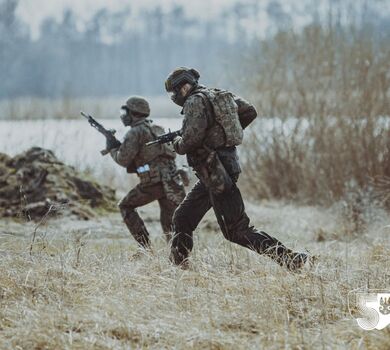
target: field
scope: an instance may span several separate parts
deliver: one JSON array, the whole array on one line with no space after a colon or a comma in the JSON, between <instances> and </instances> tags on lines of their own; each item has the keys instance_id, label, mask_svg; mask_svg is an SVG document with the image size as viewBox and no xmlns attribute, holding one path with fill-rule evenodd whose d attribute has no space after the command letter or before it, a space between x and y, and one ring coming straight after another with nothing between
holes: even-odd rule
<instances>
[{"instance_id":1,"label":"field","mask_svg":"<svg viewBox=\"0 0 390 350\"><path fill-rule=\"evenodd\" d=\"M45 9L66 6L66 0L31 9L33 1L0 0L0 108L0 319L0 350L103 349L197 349L227 350L268 349L275 350L347 349L390 350L390 299L385 302L387 309L379 310L379 295L374 310L358 308L359 293L381 291L390 296L390 24L388 1L301 1L295 4L273 0L207 1L207 11L197 14L192 9L202 1L134 1L123 4L96 2L63 8L62 17L45 17ZM140 251L125 227L110 188L111 200L92 212L96 181L115 189L117 201L139 181L101 153L106 140L80 116L80 110L90 114L108 128L116 129L119 140L126 132L119 119L119 109L130 94L145 94L151 106L151 118L167 129L176 130L183 124L179 109L164 92L164 82L170 70L183 65L200 70L200 84L228 89L254 104L259 116L244 132L244 142L238 149L242 171L239 184L252 225L274 236L294 250L307 252L316 258L313 266L292 274L266 257L225 241L211 210L194 233L194 247L187 270L172 265L169 260L170 249L161 232L159 207L156 202L138 209L151 234L153 251ZM34 146L50 149L61 161L80 171L80 175L55 161L48 165L37 162L34 154L11 164L5 153L12 157ZM38 38L18 12L42 19ZM52 197L63 216L49 211L39 219L49 203L46 187L58 190ZM380 330L363 330L361 321L375 323L376 315L389 324ZM71 215L73 208L82 206L85 221ZM27 220L34 209L39 221ZM21 213L16 219L2 216ZM179 165L185 164L185 157L178 157ZM78 12L83 7L89 16ZM197 178L192 174L191 187Z\"/></svg>"},{"instance_id":2,"label":"field","mask_svg":"<svg viewBox=\"0 0 390 350\"><path fill-rule=\"evenodd\" d=\"M159 231L157 207L152 205L141 211L152 231L154 254L146 254L136 261L131 259L137 248L121 223L119 214L88 222L58 219L38 229L38 235L30 256L31 235L35 225L1 221L1 239L0 252L2 263L1 276L0 342L3 349L77 349L94 348L99 349L160 348L195 349L317 349L387 349L390 337L389 328L379 331L362 331L349 312L348 298L352 291L368 286L378 288L389 283L389 252L388 231L383 222L376 222L365 235L358 237L339 237L337 218L335 213L310 207L296 207L279 203L247 204L249 214L254 220L254 224L278 235L282 240L299 249L305 248L319 256L319 262L312 270L293 275L267 259L224 241L211 215L206 218L198 230L190 269L186 271L171 266L167 259L168 251ZM330 234L329 238L319 242L318 234Z\"/></svg>"},{"instance_id":3,"label":"field","mask_svg":"<svg viewBox=\"0 0 390 350\"><path fill-rule=\"evenodd\" d=\"M80 221L70 218L53 219L39 226L35 223L0 219L0 349L134 349L138 348L165 349L282 349L387 349L390 341L390 327L380 331L364 331L357 325L354 292L368 288L382 289L390 284L388 271L390 266L389 216L386 211L373 205L360 214L364 219L364 228L356 229L345 214L345 208L340 202L328 207L306 206L271 200L246 201L248 213L254 225L276 236L290 246L317 255L319 260L314 267L299 274L291 274L264 257L229 243L223 239L212 213L208 214L195 233L195 245L189 270L182 270L171 265L168 259L169 252L160 232L158 207L154 204L142 208L140 212L152 234L153 254L143 254L138 260L132 257L138 251L135 242L128 234L118 213L88 221ZM117 188L119 196L135 182L108 158L101 157L98 151L105 145L103 139L82 120L45 120L47 121L1 122L1 150L12 155L32 145L44 146L53 149L61 159L82 170L90 172L101 181ZM159 119L160 124L173 129L181 125L180 119ZM120 136L124 131L116 120L103 120L108 127L117 128ZM31 243L34 231L37 239Z\"/></svg>"}]
</instances>

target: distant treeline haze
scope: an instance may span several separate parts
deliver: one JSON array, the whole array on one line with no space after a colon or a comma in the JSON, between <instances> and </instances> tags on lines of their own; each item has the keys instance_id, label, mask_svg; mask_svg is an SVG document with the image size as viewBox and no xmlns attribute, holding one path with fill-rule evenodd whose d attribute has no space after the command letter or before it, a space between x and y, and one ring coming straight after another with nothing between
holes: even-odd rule
<instances>
[{"instance_id":1,"label":"distant treeline haze","mask_svg":"<svg viewBox=\"0 0 390 350\"><path fill-rule=\"evenodd\" d=\"M232 12L210 22L187 18L182 8L178 6L165 13L160 7L142 11L130 25L131 9L125 8L121 13L111 13L106 10L99 10L85 26L84 31L78 31L77 26L78 17L72 10L67 10L63 16L63 20L59 23L52 18L48 18L42 22L39 39L32 40L26 26L19 22L15 14L17 0L0 0L0 35L1 75L0 98L10 98L23 96L52 97L108 96L126 95L130 92L148 95L160 95L164 93L164 81L169 72L177 65L187 65L197 67L209 81L219 81L228 61L226 54L234 58L235 52L240 52L247 41L243 36L235 40L227 38L225 29L228 21L239 23L240 14ZM235 34L240 35L237 23Z\"/></svg>"},{"instance_id":2,"label":"distant treeline haze","mask_svg":"<svg viewBox=\"0 0 390 350\"><path fill-rule=\"evenodd\" d=\"M221 8L221 12L212 19L196 18L186 13L180 4L169 9L158 6L150 10L145 9L136 14L127 3L120 12L110 12L105 9L99 11L80 28L80 19L71 9L65 10L61 22L49 17L42 22L38 39L32 39L29 27L19 19L16 13L17 6L24 6L16 0L0 0L0 99L27 96L55 98L65 98L89 96L121 96L133 93L148 95L160 95L164 93L163 83L168 73L177 65L188 65L201 69L203 82L230 87L237 86L240 75L232 76L239 71L243 60L251 47L258 45L257 34L269 38L280 29L291 27L303 16L314 22L322 21L316 1L307 0L301 10L291 9L287 12L280 0L258 1L254 0L238 1L230 6ZM378 15L377 1L366 2L358 15L372 18L379 31L386 32L390 27L389 20ZM329 1L328 6L336 16L341 8L347 15L352 11L346 6L351 1ZM267 19L267 29L260 29L264 23L264 15Z\"/></svg>"}]
</instances>

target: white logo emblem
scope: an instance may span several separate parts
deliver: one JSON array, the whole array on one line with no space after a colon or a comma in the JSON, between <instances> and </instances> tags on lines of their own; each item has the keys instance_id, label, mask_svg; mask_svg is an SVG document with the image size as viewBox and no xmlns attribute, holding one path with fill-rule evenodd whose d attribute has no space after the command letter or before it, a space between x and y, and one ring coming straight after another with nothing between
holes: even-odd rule
<instances>
[{"instance_id":1,"label":"white logo emblem","mask_svg":"<svg viewBox=\"0 0 390 350\"><path fill-rule=\"evenodd\" d=\"M359 314L358 318L356 319L358 324L362 329L367 330L377 329L380 330L384 328L390 324L390 292L368 291L370 292L355 292L356 300L356 307Z\"/></svg>"}]
</instances>

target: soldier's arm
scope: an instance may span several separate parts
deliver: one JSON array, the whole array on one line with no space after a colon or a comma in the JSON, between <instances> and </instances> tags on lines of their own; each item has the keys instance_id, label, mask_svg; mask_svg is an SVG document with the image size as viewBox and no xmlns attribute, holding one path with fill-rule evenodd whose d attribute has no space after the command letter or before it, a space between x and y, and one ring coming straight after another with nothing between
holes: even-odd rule
<instances>
[{"instance_id":1,"label":"soldier's arm","mask_svg":"<svg viewBox=\"0 0 390 350\"><path fill-rule=\"evenodd\" d=\"M135 157L139 151L140 144L139 141L139 133L135 129L131 129L126 135L120 147L111 151L110 153L115 162L124 167L131 167Z\"/></svg>"},{"instance_id":2,"label":"soldier's arm","mask_svg":"<svg viewBox=\"0 0 390 350\"><path fill-rule=\"evenodd\" d=\"M241 125L244 130L257 116L258 115L256 110L254 106L244 99L238 96L234 96L235 101L238 106L238 113Z\"/></svg>"},{"instance_id":3,"label":"soldier's arm","mask_svg":"<svg viewBox=\"0 0 390 350\"><path fill-rule=\"evenodd\" d=\"M185 154L190 152L198 148L202 147L204 138L205 138L207 126L208 126L207 115L207 110L204 102L202 96L192 96L190 100L186 102L184 110L184 118L182 130L182 137L177 139L175 142L175 149L178 154Z\"/></svg>"}]
</instances>

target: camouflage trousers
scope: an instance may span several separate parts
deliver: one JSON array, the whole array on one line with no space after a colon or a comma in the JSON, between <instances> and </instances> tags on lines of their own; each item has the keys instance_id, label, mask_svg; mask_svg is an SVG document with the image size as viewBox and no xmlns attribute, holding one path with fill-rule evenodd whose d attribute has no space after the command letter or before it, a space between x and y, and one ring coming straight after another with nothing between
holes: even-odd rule
<instances>
[{"instance_id":1,"label":"camouflage trousers","mask_svg":"<svg viewBox=\"0 0 390 350\"><path fill-rule=\"evenodd\" d=\"M227 240L260 253L268 255L282 265L283 259L285 256L294 254L291 250L287 248L278 240L263 231L259 231L250 225L250 220L246 213L242 197L239 189L236 184L238 176L232 176L233 184L231 189L219 195L211 195L205 185L200 181L198 181L175 212L173 221L174 225L174 236L172 241L171 254L171 259L174 263L179 264L183 263L193 248L193 232L196 228L201 220L209 209L213 208L223 235Z\"/></svg>"},{"instance_id":2,"label":"camouflage trousers","mask_svg":"<svg viewBox=\"0 0 390 350\"><path fill-rule=\"evenodd\" d=\"M160 222L167 241L169 241L171 237L172 227L172 220L173 214L178 205L185 198L185 191L183 186L172 179L170 182L162 182L147 184L139 184L128 193L118 204L124 221L128 229L139 245L146 248L150 247L150 241L149 234L143 221L136 209L157 200L160 207Z\"/></svg>"}]
</instances>

